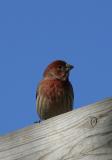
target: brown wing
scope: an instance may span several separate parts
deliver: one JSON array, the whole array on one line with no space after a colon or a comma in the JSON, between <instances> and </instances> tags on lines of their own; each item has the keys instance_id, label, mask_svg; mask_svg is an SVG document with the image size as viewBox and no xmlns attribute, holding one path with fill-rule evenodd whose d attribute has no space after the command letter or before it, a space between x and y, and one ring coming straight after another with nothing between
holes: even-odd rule
<instances>
[{"instance_id":1,"label":"brown wing","mask_svg":"<svg viewBox=\"0 0 112 160\"><path fill-rule=\"evenodd\" d=\"M73 107L74 97L74 91L71 83L69 81L69 89L70 101L71 102L70 106Z\"/></svg>"}]
</instances>

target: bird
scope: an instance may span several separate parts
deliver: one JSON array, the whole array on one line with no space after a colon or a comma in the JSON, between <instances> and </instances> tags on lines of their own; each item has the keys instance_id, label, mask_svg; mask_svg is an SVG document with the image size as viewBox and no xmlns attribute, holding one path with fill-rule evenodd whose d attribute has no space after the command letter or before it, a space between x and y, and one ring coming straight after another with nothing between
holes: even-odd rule
<instances>
[{"instance_id":1,"label":"bird","mask_svg":"<svg viewBox=\"0 0 112 160\"><path fill-rule=\"evenodd\" d=\"M47 66L43 73L43 79L42 79L37 87L36 94L36 106L37 114L38 114L40 118L40 122L41 120L45 120L53 117L67 112L72 110L73 109L74 93L72 85L70 81L69 80L70 71L74 68L74 66L62 60L55 60Z\"/></svg>"}]
</instances>

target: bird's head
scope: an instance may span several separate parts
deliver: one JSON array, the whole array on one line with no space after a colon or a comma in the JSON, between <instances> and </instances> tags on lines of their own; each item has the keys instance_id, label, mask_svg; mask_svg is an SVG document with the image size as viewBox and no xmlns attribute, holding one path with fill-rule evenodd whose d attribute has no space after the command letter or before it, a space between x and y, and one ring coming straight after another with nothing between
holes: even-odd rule
<instances>
[{"instance_id":1,"label":"bird's head","mask_svg":"<svg viewBox=\"0 0 112 160\"><path fill-rule=\"evenodd\" d=\"M44 74L44 78L48 78L57 79L64 81L66 81L68 79L69 75L71 69L73 69L73 65L71 65L65 62L66 61L59 60L57 60L49 64L45 70L43 76Z\"/></svg>"}]
</instances>

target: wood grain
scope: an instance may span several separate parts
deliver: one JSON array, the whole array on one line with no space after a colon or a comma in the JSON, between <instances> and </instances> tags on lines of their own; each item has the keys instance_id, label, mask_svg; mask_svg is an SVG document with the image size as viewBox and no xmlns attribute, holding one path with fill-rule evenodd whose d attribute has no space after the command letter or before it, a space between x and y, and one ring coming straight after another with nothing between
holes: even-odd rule
<instances>
[{"instance_id":1,"label":"wood grain","mask_svg":"<svg viewBox=\"0 0 112 160\"><path fill-rule=\"evenodd\" d=\"M89 105L73 111L69 112L47 120L40 123L41 124L36 124L7 135L0 138L0 160L112 160L112 97L96 104Z\"/></svg>"}]
</instances>

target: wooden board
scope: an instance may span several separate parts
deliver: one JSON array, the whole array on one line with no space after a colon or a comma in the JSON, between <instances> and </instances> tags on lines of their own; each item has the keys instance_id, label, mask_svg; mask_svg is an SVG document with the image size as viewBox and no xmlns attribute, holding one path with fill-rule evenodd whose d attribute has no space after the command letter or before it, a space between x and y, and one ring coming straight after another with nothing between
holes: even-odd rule
<instances>
[{"instance_id":1,"label":"wooden board","mask_svg":"<svg viewBox=\"0 0 112 160\"><path fill-rule=\"evenodd\" d=\"M0 138L0 160L112 160L112 98L87 106L81 108L58 116L42 122L40 124L36 124L7 135Z\"/></svg>"}]
</instances>

